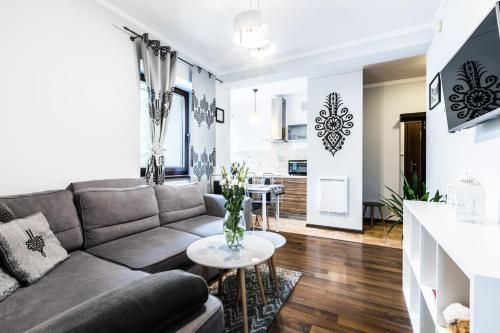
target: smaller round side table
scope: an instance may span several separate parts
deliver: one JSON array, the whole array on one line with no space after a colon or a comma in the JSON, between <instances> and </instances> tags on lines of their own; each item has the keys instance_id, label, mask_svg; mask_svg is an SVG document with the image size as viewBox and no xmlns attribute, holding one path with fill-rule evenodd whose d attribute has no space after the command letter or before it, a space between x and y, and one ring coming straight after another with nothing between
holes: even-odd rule
<instances>
[{"instance_id":1,"label":"smaller round side table","mask_svg":"<svg viewBox=\"0 0 500 333\"><path fill-rule=\"evenodd\" d=\"M286 244L286 238L279 234L274 232L264 231L247 231L246 234L255 236L260 237L266 239L272 243L275 249L275 251L280 248ZM278 297L280 297L280 286L279 277L277 273L274 258L274 252L272 256L267 260L268 265L270 274L270 277L273 281L275 286L275 290Z\"/></svg>"},{"instance_id":2,"label":"smaller round side table","mask_svg":"<svg viewBox=\"0 0 500 333\"><path fill-rule=\"evenodd\" d=\"M269 240L253 235L245 235L243 246L237 250L232 249L227 246L224 235L215 235L197 240L188 247L186 251L188 257L194 262L202 266L217 268L221 271L225 269L238 269L238 276L242 307L244 332L248 332L247 302L246 298L245 275L245 267L255 266L260 291L265 303L265 297L258 265L272 257L275 248ZM219 287L222 283L222 275L219 275Z\"/></svg>"}]
</instances>

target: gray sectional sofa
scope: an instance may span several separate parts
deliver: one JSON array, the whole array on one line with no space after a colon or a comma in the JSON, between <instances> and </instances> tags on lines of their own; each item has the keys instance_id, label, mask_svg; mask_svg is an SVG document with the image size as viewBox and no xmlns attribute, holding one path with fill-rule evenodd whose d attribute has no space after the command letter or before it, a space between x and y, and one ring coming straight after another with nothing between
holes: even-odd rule
<instances>
[{"instance_id":1,"label":"gray sectional sofa","mask_svg":"<svg viewBox=\"0 0 500 333\"><path fill-rule=\"evenodd\" d=\"M224 214L224 199L220 196L202 193L197 183L184 186L146 186L143 179L116 179L73 183L65 190L2 197L18 218L41 211L46 217L53 231L65 249L70 253L70 257L33 285L23 287L0 303L0 332L17 332L29 330L36 332L156 331L161 332L221 332L223 328L223 310L220 302L208 294L206 282L197 275L202 270L187 258L185 251L190 244L200 238L222 233L222 218ZM248 198L244 203L246 221L251 221L251 203Z\"/></svg>"}]
</instances>

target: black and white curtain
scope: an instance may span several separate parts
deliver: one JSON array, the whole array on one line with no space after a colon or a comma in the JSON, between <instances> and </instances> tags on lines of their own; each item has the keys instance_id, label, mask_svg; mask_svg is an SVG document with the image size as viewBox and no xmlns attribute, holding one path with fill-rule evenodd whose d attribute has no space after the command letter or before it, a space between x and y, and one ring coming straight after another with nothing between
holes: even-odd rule
<instances>
[{"instance_id":1,"label":"black and white curtain","mask_svg":"<svg viewBox=\"0 0 500 333\"><path fill-rule=\"evenodd\" d=\"M164 149L166 134L173 95L175 86L177 55L170 47L161 45L159 40L150 40L147 33L135 40L139 58L142 59L144 73L148 94L148 103L151 131L151 153L146 170L146 180L148 184L163 184L165 180L164 171Z\"/></svg>"},{"instance_id":2,"label":"black and white curtain","mask_svg":"<svg viewBox=\"0 0 500 333\"><path fill-rule=\"evenodd\" d=\"M191 144L190 152L191 158L190 173L192 181L196 181L200 182L204 191L208 193L210 176L215 172L216 161L215 142L215 114L216 110L215 81L215 76L198 66L194 66L192 76L192 89Z\"/></svg>"}]
</instances>

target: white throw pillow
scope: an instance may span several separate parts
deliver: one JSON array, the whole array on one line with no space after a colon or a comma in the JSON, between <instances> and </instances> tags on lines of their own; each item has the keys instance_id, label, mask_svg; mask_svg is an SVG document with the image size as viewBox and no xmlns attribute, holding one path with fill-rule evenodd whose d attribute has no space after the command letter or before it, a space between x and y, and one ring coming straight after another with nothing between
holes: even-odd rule
<instances>
[{"instance_id":1,"label":"white throw pillow","mask_svg":"<svg viewBox=\"0 0 500 333\"><path fill-rule=\"evenodd\" d=\"M1 266L0 269L0 302L2 301L18 289L20 286L19 282L14 278L2 270Z\"/></svg>"},{"instance_id":2,"label":"white throw pillow","mask_svg":"<svg viewBox=\"0 0 500 333\"><path fill-rule=\"evenodd\" d=\"M68 258L68 254L50 229L48 222L42 213L39 212L27 217L14 220L6 223L0 224L0 253L7 269L20 281L30 284L35 282L41 278L50 271L58 264Z\"/></svg>"}]
</instances>

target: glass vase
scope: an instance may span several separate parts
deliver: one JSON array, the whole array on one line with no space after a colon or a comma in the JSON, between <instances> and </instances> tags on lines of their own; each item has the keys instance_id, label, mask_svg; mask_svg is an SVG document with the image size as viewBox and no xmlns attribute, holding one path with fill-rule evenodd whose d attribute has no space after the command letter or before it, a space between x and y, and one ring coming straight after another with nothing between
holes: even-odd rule
<instances>
[{"instance_id":1,"label":"glass vase","mask_svg":"<svg viewBox=\"0 0 500 333\"><path fill-rule=\"evenodd\" d=\"M223 222L223 226L225 238L227 244L230 248L235 249L240 248L243 244L244 237L246 229L246 225L243 213L242 211L235 212L231 212L227 211L224 218Z\"/></svg>"}]
</instances>

